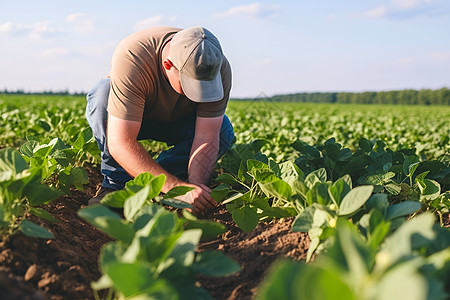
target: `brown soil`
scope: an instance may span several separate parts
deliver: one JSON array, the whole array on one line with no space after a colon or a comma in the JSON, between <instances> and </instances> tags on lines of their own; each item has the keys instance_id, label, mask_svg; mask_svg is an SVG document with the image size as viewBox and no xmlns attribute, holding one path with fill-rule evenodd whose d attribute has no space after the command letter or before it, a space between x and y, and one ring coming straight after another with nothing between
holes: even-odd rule
<instances>
[{"instance_id":1,"label":"brown soil","mask_svg":"<svg viewBox=\"0 0 450 300\"><path fill-rule=\"evenodd\" d=\"M54 234L55 239L49 240L26 237L19 233L0 243L0 299L95 299L89 284L100 277L97 260L101 247L111 239L107 236L78 217L77 212L94 194L101 181L100 172L94 167L88 165L87 169L91 183L82 191L73 190L71 196L64 196L43 207L60 221L55 223L39 220L31 216L32 220L44 226ZM305 257L309 242L307 234L290 232L291 220L279 220L269 224L262 223L250 233L245 233L235 226L230 214L223 207L219 207L209 213L204 217L224 224L230 229L215 240L203 243L199 247L199 251L215 249L223 251L238 262L242 269L238 274L224 278L215 278L199 277L199 284L207 289L215 299L250 299L255 295L257 286L272 263L278 258L287 257L300 260Z\"/></svg>"}]
</instances>

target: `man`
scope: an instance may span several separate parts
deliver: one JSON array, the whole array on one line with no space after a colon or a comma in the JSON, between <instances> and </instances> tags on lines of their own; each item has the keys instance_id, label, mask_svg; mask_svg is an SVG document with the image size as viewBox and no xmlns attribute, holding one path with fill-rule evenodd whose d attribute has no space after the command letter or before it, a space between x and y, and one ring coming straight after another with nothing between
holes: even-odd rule
<instances>
[{"instance_id":1,"label":"man","mask_svg":"<svg viewBox=\"0 0 450 300\"><path fill-rule=\"evenodd\" d=\"M148 172L154 175L164 174L167 178L162 190L164 193L177 186L188 186L194 188L181 199L193 205L193 212L198 213L217 204L210 194L207 184L218 158L228 150L234 137L232 125L224 114L227 104L231 87L231 67L223 53L218 39L207 29L200 27L183 29L167 27L158 27L140 31L124 39L117 47L113 55L109 77L101 80L87 95L86 116L101 151L101 169L104 179L102 186L95 197L88 201L90 205L98 202L109 192L123 188L126 182L143 172ZM166 142L174 147L164 151L154 161L137 140L150 139Z\"/></svg>"}]
</instances>

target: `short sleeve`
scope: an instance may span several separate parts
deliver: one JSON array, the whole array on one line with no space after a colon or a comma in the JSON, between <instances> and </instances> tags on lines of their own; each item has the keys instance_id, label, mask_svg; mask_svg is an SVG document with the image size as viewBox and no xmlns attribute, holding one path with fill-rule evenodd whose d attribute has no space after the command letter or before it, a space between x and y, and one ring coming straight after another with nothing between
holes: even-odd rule
<instances>
[{"instance_id":1,"label":"short sleeve","mask_svg":"<svg viewBox=\"0 0 450 300\"><path fill-rule=\"evenodd\" d=\"M148 71L144 69L145 64L142 64L138 58L129 50L123 51L119 48L113 56L110 74L111 82L111 87L108 104L108 112L112 115L121 119L136 121L141 121L143 116L147 96L151 91L152 84Z\"/></svg>"}]
</instances>

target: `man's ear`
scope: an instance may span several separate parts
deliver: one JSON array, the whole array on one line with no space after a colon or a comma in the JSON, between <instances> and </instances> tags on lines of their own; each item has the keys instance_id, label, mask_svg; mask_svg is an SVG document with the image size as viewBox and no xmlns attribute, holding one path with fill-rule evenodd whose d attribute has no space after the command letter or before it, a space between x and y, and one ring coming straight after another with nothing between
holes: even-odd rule
<instances>
[{"instance_id":1,"label":"man's ear","mask_svg":"<svg viewBox=\"0 0 450 300\"><path fill-rule=\"evenodd\" d=\"M173 66L173 64L170 59L166 58L163 62L163 65L166 70L170 70Z\"/></svg>"}]
</instances>

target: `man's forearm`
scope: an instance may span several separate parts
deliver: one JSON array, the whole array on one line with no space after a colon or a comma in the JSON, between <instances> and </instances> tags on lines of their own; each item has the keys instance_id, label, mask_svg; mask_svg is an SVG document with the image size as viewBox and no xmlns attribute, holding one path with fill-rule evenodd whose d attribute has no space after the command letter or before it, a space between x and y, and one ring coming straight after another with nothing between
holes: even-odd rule
<instances>
[{"instance_id":1,"label":"man's forearm","mask_svg":"<svg viewBox=\"0 0 450 300\"><path fill-rule=\"evenodd\" d=\"M165 193L175 186L182 185L185 183L169 173L157 163L152 158L139 142L135 141L128 141L118 146L109 147L110 153L113 157L133 178L144 172L148 172L156 176L163 174L166 176L166 180L162 190L163 193Z\"/></svg>"},{"instance_id":2,"label":"man's forearm","mask_svg":"<svg viewBox=\"0 0 450 300\"><path fill-rule=\"evenodd\" d=\"M192 147L188 168L189 180L190 183L207 185L210 179L217 161L219 144L219 138L211 140L201 141L203 140L194 140Z\"/></svg>"}]
</instances>

